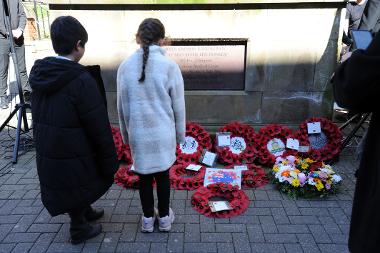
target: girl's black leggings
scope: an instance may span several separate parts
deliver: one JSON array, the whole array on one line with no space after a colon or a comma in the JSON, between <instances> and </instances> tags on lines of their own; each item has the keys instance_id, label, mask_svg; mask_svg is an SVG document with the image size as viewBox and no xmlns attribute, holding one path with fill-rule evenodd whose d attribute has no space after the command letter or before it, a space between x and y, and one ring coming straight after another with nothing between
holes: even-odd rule
<instances>
[{"instance_id":1,"label":"girl's black leggings","mask_svg":"<svg viewBox=\"0 0 380 253\"><path fill-rule=\"evenodd\" d=\"M152 174L145 174L147 175L138 174L140 179L140 184L139 191L141 203L143 211L145 217L154 217L154 206L153 183L153 179L155 179L157 191L159 216L164 217L169 214L170 194L170 187L169 170Z\"/></svg>"}]
</instances>

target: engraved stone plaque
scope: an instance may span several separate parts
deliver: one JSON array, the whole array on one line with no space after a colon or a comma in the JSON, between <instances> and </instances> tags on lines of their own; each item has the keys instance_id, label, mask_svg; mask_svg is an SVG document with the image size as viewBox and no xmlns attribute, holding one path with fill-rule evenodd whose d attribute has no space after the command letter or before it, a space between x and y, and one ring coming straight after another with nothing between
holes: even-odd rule
<instances>
[{"instance_id":1,"label":"engraved stone plaque","mask_svg":"<svg viewBox=\"0 0 380 253\"><path fill-rule=\"evenodd\" d=\"M189 43L189 45L184 45L183 40L181 45L175 45L165 47L168 56L174 60L180 66L184 80L186 90L244 90L245 86L245 59L246 45L241 44L215 45L214 44L204 45L208 42L203 42L199 45L194 45L194 43Z\"/></svg>"}]
</instances>

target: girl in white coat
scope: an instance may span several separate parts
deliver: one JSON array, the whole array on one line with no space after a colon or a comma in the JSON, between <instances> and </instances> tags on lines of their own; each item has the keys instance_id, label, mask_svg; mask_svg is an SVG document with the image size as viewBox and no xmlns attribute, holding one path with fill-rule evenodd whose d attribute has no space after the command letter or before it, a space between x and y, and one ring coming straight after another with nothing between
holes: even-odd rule
<instances>
[{"instance_id":1,"label":"girl in white coat","mask_svg":"<svg viewBox=\"0 0 380 253\"><path fill-rule=\"evenodd\" d=\"M181 72L177 64L166 56L164 49L160 48L165 36L165 29L163 25L158 19L148 18L141 23L135 38L141 47L120 65L117 77L117 102L120 128L124 142L130 144L135 171L140 176L140 184L139 191L143 211L142 232L153 232L155 219L158 215L159 231L169 231L174 220L174 214L169 205L170 192L169 169L175 161L176 143L182 143L185 139L185 114L184 85ZM153 178L157 182L158 212L154 211Z\"/></svg>"}]
</instances>

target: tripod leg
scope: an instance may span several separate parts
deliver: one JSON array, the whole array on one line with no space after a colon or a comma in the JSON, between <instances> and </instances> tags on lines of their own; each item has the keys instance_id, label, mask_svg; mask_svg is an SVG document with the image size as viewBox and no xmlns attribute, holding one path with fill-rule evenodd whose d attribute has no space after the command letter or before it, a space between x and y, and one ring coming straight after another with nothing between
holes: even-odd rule
<instances>
[{"instance_id":1,"label":"tripod leg","mask_svg":"<svg viewBox=\"0 0 380 253\"><path fill-rule=\"evenodd\" d=\"M1 126L0 129L0 133L4 128L8 123L9 123L12 118L17 112L19 108L16 106L16 107L12 112Z\"/></svg>"},{"instance_id":2,"label":"tripod leg","mask_svg":"<svg viewBox=\"0 0 380 253\"><path fill-rule=\"evenodd\" d=\"M29 131L29 128L27 120L26 109L26 104L24 104L22 112L22 117L24 125L24 131L27 132Z\"/></svg>"},{"instance_id":3,"label":"tripod leg","mask_svg":"<svg viewBox=\"0 0 380 253\"><path fill-rule=\"evenodd\" d=\"M365 113L359 122L358 122L354 128L344 140L343 139L342 145L342 149L344 149L346 147L349 142L354 136L358 130L362 125L367 118L369 117L370 113L366 113L366 115Z\"/></svg>"},{"instance_id":4,"label":"tripod leg","mask_svg":"<svg viewBox=\"0 0 380 253\"><path fill-rule=\"evenodd\" d=\"M22 118L23 113L25 113L25 108L23 107L22 106L18 112L18 120L15 141L13 153L13 164L15 164L17 163L18 155L19 146L20 138L21 128L21 124L23 119Z\"/></svg>"},{"instance_id":5,"label":"tripod leg","mask_svg":"<svg viewBox=\"0 0 380 253\"><path fill-rule=\"evenodd\" d=\"M363 115L359 113L357 114L356 114L353 116L338 128L340 128L340 130L342 130L347 126L354 120L357 118L362 116Z\"/></svg>"}]
</instances>

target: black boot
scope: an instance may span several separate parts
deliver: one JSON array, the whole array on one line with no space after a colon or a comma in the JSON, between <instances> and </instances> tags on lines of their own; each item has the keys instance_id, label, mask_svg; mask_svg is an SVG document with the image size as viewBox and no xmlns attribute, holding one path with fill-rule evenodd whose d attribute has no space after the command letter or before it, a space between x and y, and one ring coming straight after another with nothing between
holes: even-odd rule
<instances>
[{"instance_id":1,"label":"black boot","mask_svg":"<svg viewBox=\"0 0 380 253\"><path fill-rule=\"evenodd\" d=\"M89 220L89 222L97 220L104 216L104 210L102 209L95 209L90 206L87 208L84 214L85 217L88 222Z\"/></svg>"},{"instance_id":2,"label":"black boot","mask_svg":"<svg viewBox=\"0 0 380 253\"><path fill-rule=\"evenodd\" d=\"M89 225L91 224L86 223L84 224L71 224L70 228L71 242L74 245L82 243L89 239L93 238L100 234L102 232L102 228L101 224Z\"/></svg>"},{"instance_id":3,"label":"black boot","mask_svg":"<svg viewBox=\"0 0 380 253\"><path fill-rule=\"evenodd\" d=\"M87 208L79 208L69 213L69 215L71 219L70 227L71 243L75 245L75 244L79 244L84 242L89 239L95 237L101 233L102 231L102 226L99 224L94 225L90 225L86 220L84 216L84 214Z\"/></svg>"},{"instance_id":4,"label":"black boot","mask_svg":"<svg viewBox=\"0 0 380 253\"><path fill-rule=\"evenodd\" d=\"M23 92L24 101L26 104L30 104L31 102L31 92L27 90Z\"/></svg>"}]
</instances>

